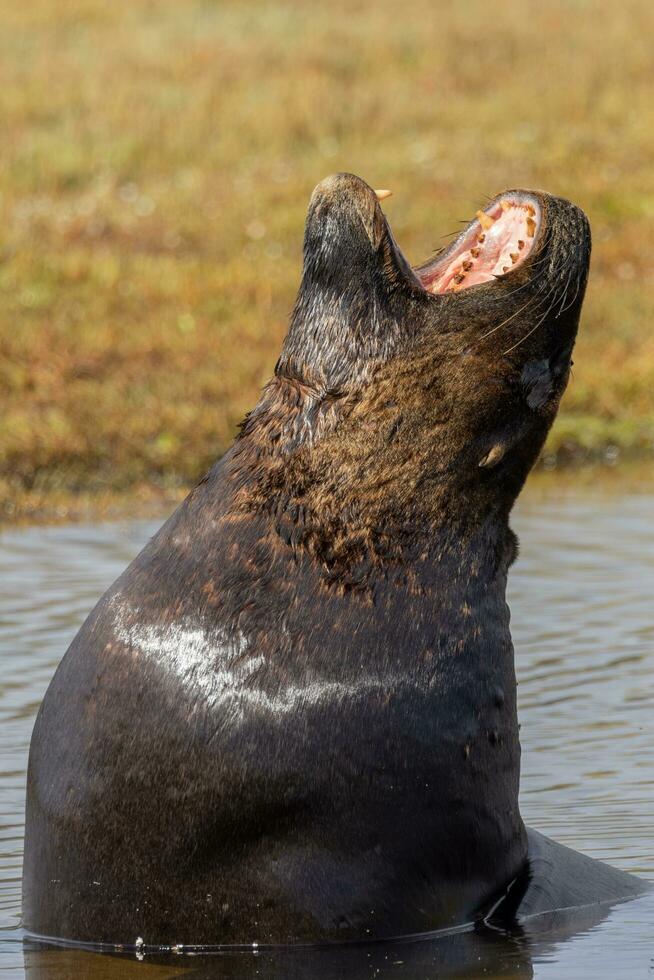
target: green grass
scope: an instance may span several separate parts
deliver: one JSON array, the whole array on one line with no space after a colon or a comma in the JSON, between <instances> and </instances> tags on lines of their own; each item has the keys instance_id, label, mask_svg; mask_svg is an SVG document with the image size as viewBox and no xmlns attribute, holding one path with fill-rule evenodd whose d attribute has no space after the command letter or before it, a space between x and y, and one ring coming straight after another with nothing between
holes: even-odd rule
<instances>
[{"instance_id":1,"label":"green grass","mask_svg":"<svg viewBox=\"0 0 654 980\"><path fill-rule=\"evenodd\" d=\"M404 252L418 263L489 196L506 186L543 187L579 202L591 218L596 249L573 377L547 451L563 458L600 453L609 445L630 453L651 452L654 442L654 183L654 104L651 88L654 7L645 0L588 2L435 4L417 0L406 9L386 0L338 0L332 4L150 0L32 0L0 6L0 116L4 123L0 161L0 508L12 515L73 493L132 493L148 484L167 490L193 481L230 442L236 425L272 371L298 283L304 214L311 188L330 171L349 170L396 193L384 206Z\"/></svg>"}]
</instances>

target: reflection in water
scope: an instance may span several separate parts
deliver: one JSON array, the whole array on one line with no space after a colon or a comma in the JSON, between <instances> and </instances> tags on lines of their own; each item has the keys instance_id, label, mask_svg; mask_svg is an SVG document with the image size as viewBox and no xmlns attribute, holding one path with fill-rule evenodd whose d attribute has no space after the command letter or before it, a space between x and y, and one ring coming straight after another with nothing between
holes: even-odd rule
<instances>
[{"instance_id":1,"label":"reflection in water","mask_svg":"<svg viewBox=\"0 0 654 980\"><path fill-rule=\"evenodd\" d=\"M654 894L614 907L598 907L541 916L508 933L487 928L456 933L436 939L325 948L301 948L224 953L194 957L148 957L141 963L133 956L109 956L64 949L45 950L25 949L25 975L31 980L65 980L78 975L96 980L124 980L182 976L188 980L243 980L256 977L260 980L371 980L389 978L396 980L427 980L437 977L477 980L482 977L501 978L555 977L559 980L624 976L636 977L654 963L651 937L654 918Z\"/></svg>"},{"instance_id":2,"label":"reflection in water","mask_svg":"<svg viewBox=\"0 0 654 980\"><path fill-rule=\"evenodd\" d=\"M525 820L546 834L629 871L654 877L654 711L654 608L654 497L586 495L561 499L527 496L512 521L521 538L521 557L511 575L510 600L517 659L523 750L522 807ZM155 962L63 950L25 950L25 965L29 978L112 977L149 976L303 978L318 980L391 976L404 978L501 976L574 978L643 975L654 968L654 898L650 895L616 908L534 921L509 936L488 930L411 943L329 950L243 953ZM0 540L0 962L0 976L22 976L23 952L19 923L23 801L27 747L36 709L58 660L92 604L161 522L6 531Z\"/></svg>"}]
</instances>

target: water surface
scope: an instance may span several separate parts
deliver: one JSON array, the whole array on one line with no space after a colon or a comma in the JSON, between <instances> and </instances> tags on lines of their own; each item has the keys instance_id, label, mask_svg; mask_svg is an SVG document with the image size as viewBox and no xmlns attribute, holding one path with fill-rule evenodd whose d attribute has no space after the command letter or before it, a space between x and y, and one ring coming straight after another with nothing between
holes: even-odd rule
<instances>
[{"instance_id":1,"label":"water surface","mask_svg":"<svg viewBox=\"0 0 654 980\"><path fill-rule=\"evenodd\" d=\"M510 599L518 678L523 758L521 806L526 821L546 834L626 870L654 877L654 495L585 489L577 494L527 491L512 520L521 540L521 557L511 572ZM397 977L424 980L437 976L490 976L578 978L654 977L654 897L648 896L578 921L572 931L566 922L553 922L525 933L457 936L425 942L319 954L296 951L291 957L265 953L147 963L64 951L23 952L20 924L20 888L25 772L30 732L39 702L56 665L90 607L161 523L140 522L7 530L0 539L0 976L49 978L153 976L322 978Z\"/></svg>"}]
</instances>

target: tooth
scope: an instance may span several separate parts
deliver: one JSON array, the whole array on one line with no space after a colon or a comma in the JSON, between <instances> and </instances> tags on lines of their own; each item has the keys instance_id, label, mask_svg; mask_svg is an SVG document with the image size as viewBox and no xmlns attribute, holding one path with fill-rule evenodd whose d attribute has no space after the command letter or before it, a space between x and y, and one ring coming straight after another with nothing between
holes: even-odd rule
<instances>
[{"instance_id":1,"label":"tooth","mask_svg":"<svg viewBox=\"0 0 654 980\"><path fill-rule=\"evenodd\" d=\"M522 240L518 240L517 245L518 245L518 249L521 250L524 248L525 242Z\"/></svg>"},{"instance_id":2,"label":"tooth","mask_svg":"<svg viewBox=\"0 0 654 980\"><path fill-rule=\"evenodd\" d=\"M378 200L381 201L391 196L393 192L388 189L376 189L374 192Z\"/></svg>"},{"instance_id":3,"label":"tooth","mask_svg":"<svg viewBox=\"0 0 654 980\"><path fill-rule=\"evenodd\" d=\"M534 237L536 228L536 222L532 217L528 217L526 222L527 226L527 233L529 237Z\"/></svg>"},{"instance_id":4,"label":"tooth","mask_svg":"<svg viewBox=\"0 0 654 980\"><path fill-rule=\"evenodd\" d=\"M506 273L509 271L510 267L509 266L505 266L502 268L502 272L505 273Z\"/></svg>"},{"instance_id":5,"label":"tooth","mask_svg":"<svg viewBox=\"0 0 654 980\"><path fill-rule=\"evenodd\" d=\"M458 283L457 284L462 282L465 278L465 274L461 273L459 273L453 277L454 282Z\"/></svg>"},{"instance_id":6,"label":"tooth","mask_svg":"<svg viewBox=\"0 0 654 980\"><path fill-rule=\"evenodd\" d=\"M462 266L463 270L467 272L468 271L473 267L473 263L470 261L463 261Z\"/></svg>"},{"instance_id":7,"label":"tooth","mask_svg":"<svg viewBox=\"0 0 654 980\"><path fill-rule=\"evenodd\" d=\"M485 240L485 234L481 233L477 238L478 243L482 244Z\"/></svg>"},{"instance_id":8,"label":"tooth","mask_svg":"<svg viewBox=\"0 0 654 980\"><path fill-rule=\"evenodd\" d=\"M480 210L476 212L476 216L482 228L486 231L490 229L493 225L495 223L495 219L483 211Z\"/></svg>"},{"instance_id":9,"label":"tooth","mask_svg":"<svg viewBox=\"0 0 654 980\"><path fill-rule=\"evenodd\" d=\"M473 258L477 258L479 255L481 251L481 249L475 247L470 249L470 253Z\"/></svg>"},{"instance_id":10,"label":"tooth","mask_svg":"<svg viewBox=\"0 0 654 980\"><path fill-rule=\"evenodd\" d=\"M517 261L519 257L519 253L510 253L510 257L512 261L513 265Z\"/></svg>"}]
</instances>

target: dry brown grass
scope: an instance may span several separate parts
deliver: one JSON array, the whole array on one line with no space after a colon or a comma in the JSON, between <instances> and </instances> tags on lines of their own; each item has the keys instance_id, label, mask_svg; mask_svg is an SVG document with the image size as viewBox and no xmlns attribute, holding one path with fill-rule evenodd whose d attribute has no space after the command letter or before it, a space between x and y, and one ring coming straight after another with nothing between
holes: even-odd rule
<instances>
[{"instance_id":1,"label":"dry brown grass","mask_svg":"<svg viewBox=\"0 0 654 980\"><path fill-rule=\"evenodd\" d=\"M0 272L0 504L77 489L122 490L149 481L168 487L193 479L223 450L274 364L298 281L304 211L312 186L329 172L348 169L396 192L385 207L400 243L413 262L423 258L485 199L506 185L538 186L571 198L590 214L595 240L593 272L572 382L549 451L571 447L651 450L654 440L654 342L652 288L654 277L654 102L652 98L654 7L645 0L535 3L512 0L441 5L419 0L404 8L386 0L263 3L196 0L30 0L0 6L0 74L2 249Z\"/></svg>"}]
</instances>

